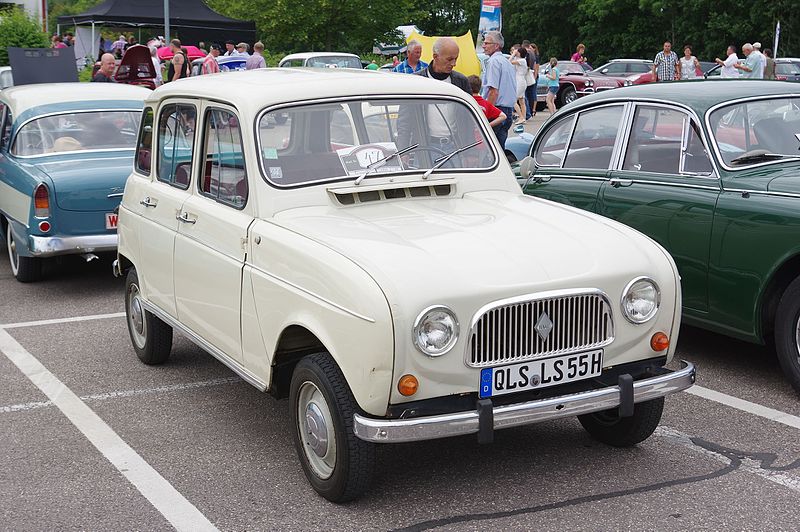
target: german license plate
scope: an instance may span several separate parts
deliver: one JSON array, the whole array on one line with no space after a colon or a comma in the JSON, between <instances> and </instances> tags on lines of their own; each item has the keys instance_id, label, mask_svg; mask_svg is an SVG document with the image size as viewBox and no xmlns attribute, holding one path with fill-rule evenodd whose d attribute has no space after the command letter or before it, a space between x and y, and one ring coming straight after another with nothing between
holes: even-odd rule
<instances>
[{"instance_id":1,"label":"german license plate","mask_svg":"<svg viewBox=\"0 0 800 532\"><path fill-rule=\"evenodd\" d=\"M118 214L114 213L105 213L106 227L107 230L117 230Z\"/></svg>"},{"instance_id":2,"label":"german license plate","mask_svg":"<svg viewBox=\"0 0 800 532\"><path fill-rule=\"evenodd\" d=\"M601 375L602 369L603 349L503 366L482 369L480 375L479 394L480 398L484 398L557 385L581 380Z\"/></svg>"}]
</instances>

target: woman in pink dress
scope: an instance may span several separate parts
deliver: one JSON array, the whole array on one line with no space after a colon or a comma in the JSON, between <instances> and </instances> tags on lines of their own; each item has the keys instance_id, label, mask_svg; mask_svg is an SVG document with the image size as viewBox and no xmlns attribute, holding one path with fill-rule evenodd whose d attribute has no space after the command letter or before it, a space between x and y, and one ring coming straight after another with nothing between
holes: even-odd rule
<instances>
[{"instance_id":1,"label":"woman in pink dress","mask_svg":"<svg viewBox=\"0 0 800 532\"><path fill-rule=\"evenodd\" d=\"M581 42L577 47L575 53L571 57L571 61L579 63L583 63L586 62L585 54L585 45Z\"/></svg>"}]
</instances>

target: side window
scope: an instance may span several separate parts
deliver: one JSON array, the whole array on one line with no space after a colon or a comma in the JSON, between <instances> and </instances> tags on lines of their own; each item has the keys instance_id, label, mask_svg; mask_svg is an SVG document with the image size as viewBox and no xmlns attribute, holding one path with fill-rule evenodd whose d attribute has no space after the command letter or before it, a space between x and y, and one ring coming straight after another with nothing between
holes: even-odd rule
<instances>
[{"instance_id":1,"label":"side window","mask_svg":"<svg viewBox=\"0 0 800 532\"><path fill-rule=\"evenodd\" d=\"M688 117L685 113L675 110L649 106L639 106L636 110L625 156L622 169L635 171L678 174L681 156L682 137L684 133L684 128L688 122Z\"/></svg>"},{"instance_id":2,"label":"side window","mask_svg":"<svg viewBox=\"0 0 800 532\"><path fill-rule=\"evenodd\" d=\"M574 133L570 142L568 151L564 165L565 168L592 169L608 169L617 135L620 129L620 124L623 112L623 106L612 106L579 113Z\"/></svg>"},{"instance_id":3,"label":"side window","mask_svg":"<svg viewBox=\"0 0 800 532\"><path fill-rule=\"evenodd\" d=\"M535 155L535 159L538 164L542 166L560 166L563 159L575 117L572 115L560 120L553 126L548 129L537 149Z\"/></svg>"},{"instance_id":4,"label":"side window","mask_svg":"<svg viewBox=\"0 0 800 532\"><path fill-rule=\"evenodd\" d=\"M602 73L610 75L615 75L624 74L626 71L627 65L624 63L613 63L606 67Z\"/></svg>"},{"instance_id":5,"label":"side window","mask_svg":"<svg viewBox=\"0 0 800 532\"><path fill-rule=\"evenodd\" d=\"M143 116L138 137L135 161L135 169L142 174L149 175L151 170L152 148L152 134L154 115L153 109L146 106Z\"/></svg>"},{"instance_id":6,"label":"side window","mask_svg":"<svg viewBox=\"0 0 800 532\"><path fill-rule=\"evenodd\" d=\"M695 124L691 123L687 133L687 138L685 142L685 146L682 152L681 173L708 175L713 173L713 168L709 159L709 156L704 146L699 133Z\"/></svg>"},{"instance_id":7,"label":"side window","mask_svg":"<svg viewBox=\"0 0 800 532\"><path fill-rule=\"evenodd\" d=\"M248 193L248 186L245 166L240 123L237 117L231 112L222 110L213 109L207 111L205 116L203 172L202 177L198 186L201 194L239 209L244 207L247 201Z\"/></svg>"},{"instance_id":8,"label":"side window","mask_svg":"<svg viewBox=\"0 0 800 532\"><path fill-rule=\"evenodd\" d=\"M174 104L165 106L160 113L158 126L157 157L157 176L159 180L184 189L188 188L191 174L196 117L196 110L194 106L186 104Z\"/></svg>"}]
</instances>

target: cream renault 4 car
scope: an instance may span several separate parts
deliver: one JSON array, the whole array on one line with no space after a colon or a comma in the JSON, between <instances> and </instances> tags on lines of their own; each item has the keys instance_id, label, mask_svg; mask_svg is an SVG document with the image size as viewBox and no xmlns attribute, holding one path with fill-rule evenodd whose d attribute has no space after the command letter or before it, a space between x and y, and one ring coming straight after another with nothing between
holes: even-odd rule
<instances>
[{"instance_id":1,"label":"cream renault 4 car","mask_svg":"<svg viewBox=\"0 0 800 532\"><path fill-rule=\"evenodd\" d=\"M660 421L665 396L693 385L695 368L687 363L674 372L664 368L673 356L680 318L680 286L675 264L663 248L636 231L602 217L523 194L485 118L471 97L449 84L420 77L340 70L270 69L182 80L156 89L145 102L133 172L127 182L118 220L119 246L116 274L126 276L125 306L133 350L146 365L167 362L174 329L187 336L260 390L289 399L293 435L301 464L312 486L335 503L355 498L369 486L377 445L473 434L490 443L495 430L575 415L594 438L615 446L629 446L648 438Z\"/></svg>"}]
</instances>

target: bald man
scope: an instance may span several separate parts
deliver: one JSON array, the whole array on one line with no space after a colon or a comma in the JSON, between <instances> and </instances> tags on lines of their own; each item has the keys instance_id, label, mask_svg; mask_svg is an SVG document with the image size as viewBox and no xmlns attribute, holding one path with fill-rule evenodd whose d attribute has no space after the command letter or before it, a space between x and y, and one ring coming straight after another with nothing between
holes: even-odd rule
<instances>
[{"instance_id":1,"label":"bald man","mask_svg":"<svg viewBox=\"0 0 800 532\"><path fill-rule=\"evenodd\" d=\"M101 57L99 70L92 79L92 82L114 82L113 75L115 68L115 58L113 54L109 53L104 53Z\"/></svg>"},{"instance_id":2,"label":"bald man","mask_svg":"<svg viewBox=\"0 0 800 532\"><path fill-rule=\"evenodd\" d=\"M460 88L471 95L471 86L466 76L454 70L460 51L457 43L454 39L447 37L437 39L433 46L433 58L430 64L415 74L442 81L448 82Z\"/></svg>"}]
</instances>

